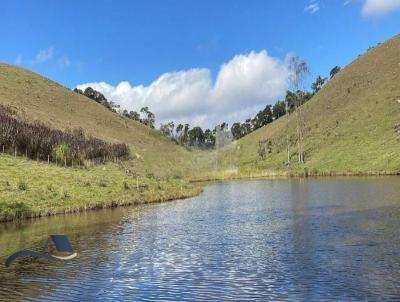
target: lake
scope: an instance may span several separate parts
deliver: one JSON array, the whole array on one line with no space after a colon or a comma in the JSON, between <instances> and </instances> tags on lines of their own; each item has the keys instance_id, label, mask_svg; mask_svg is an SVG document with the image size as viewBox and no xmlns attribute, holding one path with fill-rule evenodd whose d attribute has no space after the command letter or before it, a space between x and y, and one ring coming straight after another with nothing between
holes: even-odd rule
<instances>
[{"instance_id":1,"label":"lake","mask_svg":"<svg viewBox=\"0 0 400 302\"><path fill-rule=\"evenodd\" d=\"M8 269L0 266L0 300L42 300L79 301L83 300L116 301L170 301L201 301L330 300L381 300L400 299L400 177L346 178L333 178L239 181L207 184L200 196L189 199L149 205L111 209L4 224L0 224L0 262L4 263L7 255L19 249L39 249L49 234L68 234L79 256L70 262L49 262L26 259L15 263Z\"/></svg>"}]
</instances>

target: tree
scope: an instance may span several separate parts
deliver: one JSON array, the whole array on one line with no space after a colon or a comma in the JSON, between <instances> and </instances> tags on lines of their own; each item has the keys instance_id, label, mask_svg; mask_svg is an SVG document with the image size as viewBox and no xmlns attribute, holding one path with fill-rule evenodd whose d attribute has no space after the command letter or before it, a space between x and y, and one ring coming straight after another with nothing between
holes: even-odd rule
<instances>
[{"instance_id":1,"label":"tree","mask_svg":"<svg viewBox=\"0 0 400 302\"><path fill-rule=\"evenodd\" d=\"M242 136L244 136L252 132L253 131L251 121L251 119L246 119L244 123L241 125L242 131Z\"/></svg>"},{"instance_id":2,"label":"tree","mask_svg":"<svg viewBox=\"0 0 400 302\"><path fill-rule=\"evenodd\" d=\"M204 144L205 148L210 149L214 147L215 145L215 132L211 131L210 129L206 129L204 132Z\"/></svg>"},{"instance_id":3,"label":"tree","mask_svg":"<svg viewBox=\"0 0 400 302\"><path fill-rule=\"evenodd\" d=\"M309 73L309 71L307 63L296 56L293 56L290 60L289 64L290 78L289 77L291 85L296 92L302 92L303 90L305 76ZM295 110L297 118L297 139L298 145L299 163L304 163L303 141L304 139L304 119L302 113L301 106L304 100L301 94L296 93L296 97ZM289 137L287 135L288 157L288 163L290 163L289 141Z\"/></svg>"},{"instance_id":4,"label":"tree","mask_svg":"<svg viewBox=\"0 0 400 302\"><path fill-rule=\"evenodd\" d=\"M160 130L164 135L172 138L173 137L174 129L174 122L172 121L166 124L161 124L160 126Z\"/></svg>"},{"instance_id":5,"label":"tree","mask_svg":"<svg viewBox=\"0 0 400 302\"><path fill-rule=\"evenodd\" d=\"M267 105L263 110L259 111L257 115L253 118L252 123L253 129L255 130L264 126L273 121L273 118L272 109L271 105Z\"/></svg>"},{"instance_id":6,"label":"tree","mask_svg":"<svg viewBox=\"0 0 400 302\"><path fill-rule=\"evenodd\" d=\"M122 113L123 116L126 117L130 118L130 116L128 110L124 109Z\"/></svg>"},{"instance_id":7,"label":"tree","mask_svg":"<svg viewBox=\"0 0 400 302\"><path fill-rule=\"evenodd\" d=\"M189 128L190 130L189 124L185 124L183 129L182 138L182 145L186 146L189 142Z\"/></svg>"},{"instance_id":8,"label":"tree","mask_svg":"<svg viewBox=\"0 0 400 302\"><path fill-rule=\"evenodd\" d=\"M183 129L184 126L182 124L178 124L175 131L176 131L176 139L178 143L178 144L183 145L182 141Z\"/></svg>"},{"instance_id":9,"label":"tree","mask_svg":"<svg viewBox=\"0 0 400 302\"><path fill-rule=\"evenodd\" d=\"M227 145L232 142L233 138L232 134L228 127L228 123L223 122L222 124L218 125L214 128L215 136L215 146L218 150L219 149Z\"/></svg>"},{"instance_id":10,"label":"tree","mask_svg":"<svg viewBox=\"0 0 400 302\"><path fill-rule=\"evenodd\" d=\"M169 136L172 137L173 137L174 129L175 125L173 121L171 121L167 124L169 131Z\"/></svg>"},{"instance_id":11,"label":"tree","mask_svg":"<svg viewBox=\"0 0 400 302\"><path fill-rule=\"evenodd\" d=\"M160 131L163 135L168 136L170 135L169 128L167 124L161 124L160 127Z\"/></svg>"},{"instance_id":12,"label":"tree","mask_svg":"<svg viewBox=\"0 0 400 302\"><path fill-rule=\"evenodd\" d=\"M296 106L296 102L297 98L296 93L288 90L286 93L285 100L285 111L286 113L290 113L294 112Z\"/></svg>"},{"instance_id":13,"label":"tree","mask_svg":"<svg viewBox=\"0 0 400 302\"><path fill-rule=\"evenodd\" d=\"M220 127L221 131L226 131L228 128L228 123L224 122L220 124Z\"/></svg>"},{"instance_id":14,"label":"tree","mask_svg":"<svg viewBox=\"0 0 400 302\"><path fill-rule=\"evenodd\" d=\"M188 131L189 139L189 145L192 146L199 148L203 147L204 145L204 133L201 127L197 126Z\"/></svg>"},{"instance_id":15,"label":"tree","mask_svg":"<svg viewBox=\"0 0 400 302\"><path fill-rule=\"evenodd\" d=\"M63 162L66 165L68 161L70 161L72 157L72 154L71 149L68 144L64 143L62 143L53 149L53 157L57 159L59 162Z\"/></svg>"},{"instance_id":16,"label":"tree","mask_svg":"<svg viewBox=\"0 0 400 302\"><path fill-rule=\"evenodd\" d=\"M335 66L335 67L331 69L330 74L330 79L331 79L342 69L338 66Z\"/></svg>"},{"instance_id":17,"label":"tree","mask_svg":"<svg viewBox=\"0 0 400 302\"><path fill-rule=\"evenodd\" d=\"M150 112L148 107L144 107L140 109L140 111L144 116L142 120L141 118L142 123L151 128L154 129L155 117L155 116L151 111Z\"/></svg>"},{"instance_id":18,"label":"tree","mask_svg":"<svg viewBox=\"0 0 400 302\"><path fill-rule=\"evenodd\" d=\"M241 123L240 122L236 122L232 124L231 131L234 138L234 139L238 140L239 139L243 136Z\"/></svg>"},{"instance_id":19,"label":"tree","mask_svg":"<svg viewBox=\"0 0 400 302\"><path fill-rule=\"evenodd\" d=\"M98 91L90 87L87 87L84 91L84 95L101 104L111 109L111 107L108 102L104 95Z\"/></svg>"},{"instance_id":20,"label":"tree","mask_svg":"<svg viewBox=\"0 0 400 302\"><path fill-rule=\"evenodd\" d=\"M75 92L83 95L84 94L82 90L77 88L74 88L73 91Z\"/></svg>"},{"instance_id":21,"label":"tree","mask_svg":"<svg viewBox=\"0 0 400 302\"><path fill-rule=\"evenodd\" d=\"M133 120L140 122L140 114L136 111L130 111L129 114L129 118L131 118Z\"/></svg>"},{"instance_id":22,"label":"tree","mask_svg":"<svg viewBox=\"0 0 400 302\"><path fill-rule=\"evenodd\" d=\"M275 120L284 115L285 115L286 110L285 109L285 102L283 101L277 101L273 107L272 109L273 115L273 116Z\"/></svg>"},{"instance_id":23,"label":"tree","mask_svg":"<svg viewBox=\"0 0 400 302\"><path fill-rule=\"evenodd\" d=\"M107 108L107 109L112 110L114 111L114 107L119 107L113 103L108 101L103 94L96 90L91 87L88 87L83 91L77 88L74 88L73 91L80 94L84 95L89 98L101 104Z\"/></svg>"},{"instance_id":24,"label":"tree","mask_svg":"<svg viewBox=\"0 0 400 302\"><path fill-rule=\"evenodd\" d=\"M318 75L314 83L312 83L311 88L313 92L313 94L317 93L323 86L326 83L327 79L328 78L323 78L319 75Z\"/></svg>"}]
</instances>

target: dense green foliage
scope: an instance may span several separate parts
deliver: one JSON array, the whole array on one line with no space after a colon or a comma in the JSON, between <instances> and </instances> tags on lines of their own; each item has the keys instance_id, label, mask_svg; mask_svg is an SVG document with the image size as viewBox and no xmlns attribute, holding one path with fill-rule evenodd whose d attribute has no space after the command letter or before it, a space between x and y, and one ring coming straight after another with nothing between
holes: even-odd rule
<instances>
[{"instance_id":1,"label":"dense green foliage","mask_svg":"<svg viewBox=\"0 0 400 302\"><path fill-rule=\"evenodd\" d=\"M88 87L83 91L77 88L76 87L73 91L80 94L84 95L89 98L104 106L108 109L113 111L117 111L114 109L119 107L113 103L108 101L103 94L96 90L90 87Z\"/></svg>"}]
</instances>

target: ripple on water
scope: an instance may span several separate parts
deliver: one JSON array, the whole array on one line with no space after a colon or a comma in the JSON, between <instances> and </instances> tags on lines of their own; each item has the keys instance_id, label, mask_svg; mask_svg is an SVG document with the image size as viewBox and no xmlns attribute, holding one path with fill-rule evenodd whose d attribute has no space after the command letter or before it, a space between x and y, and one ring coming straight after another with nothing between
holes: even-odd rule
<instances>
[{"instance_id":1,"label":"ripple on water","mask_svg":"<svg viewBox=\"0 0 400 302\"><path fill-rule=\"evenodd\" d=\"M0 232L0 242L7 246L0 254L4 255L15 249L36 246L47 233L67 233L80 254L74 261L66 262L22 261L9 269L0 271L0 301L18 300L37 301L84 301L88 300L111 301L131 300L140 301L214 301L317 300L325 299L340 300L380 300L400 298L400 244L398 240L400 225L400 193L396 190L398 178L355 179L340 179L299 181L289 180L238 182L210 185L201 196L184 201L138 207L117 209L30 222L14 228L18 241ZM34 234L36 239L26 246L25 239ZM8 225L7 234L14 231L12 226ZM23 233L31 230L32 234Z\"/></svg>"}]
</instances>

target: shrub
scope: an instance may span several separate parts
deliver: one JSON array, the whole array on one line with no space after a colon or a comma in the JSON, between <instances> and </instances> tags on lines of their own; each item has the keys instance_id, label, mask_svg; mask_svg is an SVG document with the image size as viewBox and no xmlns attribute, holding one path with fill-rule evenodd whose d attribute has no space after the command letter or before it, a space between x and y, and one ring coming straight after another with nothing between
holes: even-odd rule
<instances>
[{"instance_id":1,"label":"shrub","mask_svg":"<svg viewBox=\"0 0 400 302\"><path fill-rule=\"evenodd\" d=\"M29 123L18 120L11 115L15 114L10 109L0 105L0 146L10 153L19 152L32 159L51 160L52 162L59 161L66 161L69 165L73 161L77 164L83 164L85 160L93 160L100 159L100 161L110 160L123 158L129 156L129 147L125 144L111 144L91 136L85 136L82 129L67 131L54 130L40 123Z\"/></svg>"},{"instance_id":2,"label":"shrub","mask_svg":"<svg viewBox=\"0 0 400 302\"><path fill-rule=\"evenodd\" d=\"M53 149L53 155L56 159L58 161L67 163L72 160L72 154L69 146L65 143L62 143Z\"/></svg>"},{"instance_id":3,"label":"shrub","mask_svg":"<svg viewBox=\"0 0 400 302\"><path fill-rule=\"evenodd\" d=\"M99 186L102 187L107 187L107 184L105 180L101 179L99 182Z\"/></svg>"},{"instance_id":4,"label":"shrub","mask_svg":"<svg viewBox=\"0 0 400 302\"><path fill-rule=\"evenodd\" d=\"M63 188L61 192L61 199L68 199L70 196L69 192L65 189Z\"/></svg>"},{"instance_id":5,"label":"shrub","mask_svg":"<svg viewBox=\"0 0 400 302\"><path fill-rule=\"evenodd\" d=\"M26 191L28 189L28 185L26 181L24 180L20 180L18 183L18 189L21 191Z\"/></svg>"},{"instance_id":6,"label":"shrub","mask_svg":"<svg viewBox=\"0 0 400 302\"><path fill-rule=\"evenodd\" d=\"M123 183L123 187L125 190L129 190L130 189L129 185L125 180Z\"/></svg>"}]
</instances>

